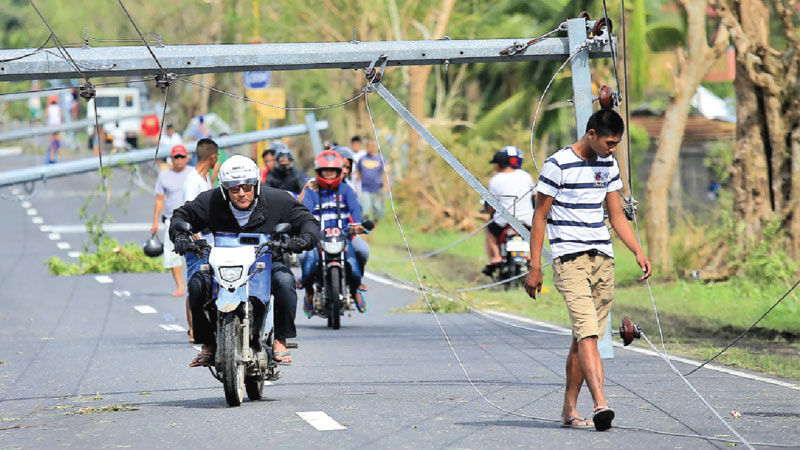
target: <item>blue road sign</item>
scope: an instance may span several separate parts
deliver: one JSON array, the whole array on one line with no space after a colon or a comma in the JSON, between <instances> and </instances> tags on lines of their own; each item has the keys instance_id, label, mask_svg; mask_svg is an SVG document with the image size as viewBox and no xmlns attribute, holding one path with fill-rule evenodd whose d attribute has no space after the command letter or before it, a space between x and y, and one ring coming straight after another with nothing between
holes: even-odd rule
<instances>
[{"instance_id":1,"label":"blue road sign","mask_svg":"<svg viewBox=\"0 0 800 450\"><path fill-rule=\"evenodd\" d=\"M271 71L250 71L243 73L244 87L247 89L262 89L266 88L270 85L271 79Z\"/></svg>"}]
</instances>

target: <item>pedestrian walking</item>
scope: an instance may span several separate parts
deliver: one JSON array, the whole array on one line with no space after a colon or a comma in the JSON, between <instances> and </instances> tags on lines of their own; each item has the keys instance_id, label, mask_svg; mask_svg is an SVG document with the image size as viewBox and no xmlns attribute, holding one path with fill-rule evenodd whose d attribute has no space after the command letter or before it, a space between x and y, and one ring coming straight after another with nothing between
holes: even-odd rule
<instances>
[{"instance_id":1,"label":"pedestrian walking","mask_svg":"<svg viewBox=\"0 0 800 450\"><path fill-rule=\"evenodd\" d=\"M163 267L171 270L177 288L171 295L175 297L183 297L186 291L182 273L183 258L174 253L174 243L169 239L168 231L170 222L174 209L182 205L184 196L183 187L186 179L192 168L188 166L188 153L184 145L175 145L171 151L171 167L161 172L156 180L155 192L156 196L151 233L156 234L159 228L159 223L164 223L164 238Z\"/></svg>"},{"instance_id":2,"label":"pedestrian walking","mask_svg":"<svg viewBox=\"0 0 800 450\"><path fill-rule=\"evenodd\" d=\"M363 217L371 219L376 225L384 214L384 166L382 158L377 152L377 148L374 140L368 139L366 145L367 152L358 161L356 167L356 179L360 184L361 190L359 195L359 199L363 207Z\"/></svg>"},{"instance_id":3,"label":"pedestrian walking","mask_svg":"<svg viewBox=\"0 0 800 450\"><path fill-rule=\"evenodd\" d=\"M643 270L642 281L651 275L651 264L637 241L622 209L619 192L623 186L617 161L612 156L622 138L625 126L621 117L614 110L599 110L588 119L585 135L575 143L560 150L545 161L539 178L531 239L530 270L525 283L525 290L534 300L542 288L541 258L545 227L548 233L553 262L554 284L564 298L572 325L572 341L566 364L566 388L561 415L562 426L577 428L593 427L600 432L609 429L615 416L604 395L604 372L597 344L605 329L614 295L614 255L611 237L604 221L603 202L607 208L610 223L621 241L635 254L637 263ZM585 379L593 399L594 408L592 420L586 420L577 410L577 398Z\"/></svg>"}]
</instances>

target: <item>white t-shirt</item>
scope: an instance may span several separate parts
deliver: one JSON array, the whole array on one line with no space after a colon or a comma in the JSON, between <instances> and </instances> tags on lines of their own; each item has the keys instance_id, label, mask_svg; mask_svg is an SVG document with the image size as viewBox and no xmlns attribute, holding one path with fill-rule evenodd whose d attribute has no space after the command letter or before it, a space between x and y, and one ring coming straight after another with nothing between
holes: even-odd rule
<instances>
[{"instance_id":1,"label":"white t-shirt","mask_svg":"<svg viewBox=\"0 0 800 450\"><path fill-rule=\"evenodd\" d=\"M120 127L115 127L111 133L113 140L113 148L126 148L126 140L125 131Z\"/></svg>"},{"instance_id":2,"label":"white t-shirt","mask_svg":"<svg viewBox=\"0 0 800 450\"><path fill-rule=\"evenodd\" d=\"M543 164L537 188L540 193L554 198L552 206L547 218L547 227L551 251L553 258L593 249L598 250L611 257L614 256L611 238L604 220L603 202L608 193L620 190L623 186L617 161L611 156L588 161L577 155L571 147L566 147L551 156Z\"/></svg>"},{"instance_id":3,"label":"white t-shirt","mask_svg":"<svg viewBox=\"0 0 800 450\"><path fill-rule=\"evenodd\" d=\"M185 180L183 190L183 195L184 203L186 202L193 201L199 194L212 188L211 180L207 172L203 178L197 171L195 167L188 166L190 170ZM206 240L211 245L213 245L213 235L210 233L200 233L200 238Z\"/></svg>"},{"instance_id":4,"label":"white t-shirt","mask_svg":"<svg viewBox=\"0 0 800 450\"><path fill-rule=\"evenodd\" d=\"M58 126L62 124L62 118L61 109L58 104L49 104L46 111L47 117L47 122L48 126Z\"/></svg>"},{"instance_id":5,"label":"white t-shirt","mask_svg":"<svg viewBox=\"0 0 800 450\"><path fill-rule=\"evenodd\" d=\"M183 144L183 140L179 133L173 131L172 135L165 133L162 136L160 147L166 148L170 150L176 145Z\"/></svg>"},{"instance_id":6,"label":"white t-shirt","mask_svg":"<svg viewBox=\"0 0 800 450\"><path fill-rule=\"evenodd\" d=\"M497 198L500 203L525 225L531 226L534 210L532 200L536 193L535 185L531 176L525 170L517 169L512 172L498 172L491 179L489 183L488 189L491 194ZM507 221L500 216L496 210L493 216L494 222L501 226L507 225Z\"/></svg>"}]
</instances>

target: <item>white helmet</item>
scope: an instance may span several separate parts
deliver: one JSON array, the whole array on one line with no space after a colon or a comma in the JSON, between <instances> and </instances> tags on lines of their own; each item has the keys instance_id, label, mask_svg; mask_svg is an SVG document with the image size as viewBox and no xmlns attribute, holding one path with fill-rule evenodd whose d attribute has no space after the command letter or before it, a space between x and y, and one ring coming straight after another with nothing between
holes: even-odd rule
<instances>
[{"instance_id":1,"label":"white helmet","mask_svg":"<svg viewBox=\"0 0 800 450\"><path fill-rule=\"evenodd\" d=\"M254 198L257 198L260 193L260 182L259 178L260 172L256 163L250 158L240 155L233 155L225 160L219 170L218 177L223 198L227 199L226 190L233 186L245 184L250 184L256 186Z\"/></svg>"}]
</instances>

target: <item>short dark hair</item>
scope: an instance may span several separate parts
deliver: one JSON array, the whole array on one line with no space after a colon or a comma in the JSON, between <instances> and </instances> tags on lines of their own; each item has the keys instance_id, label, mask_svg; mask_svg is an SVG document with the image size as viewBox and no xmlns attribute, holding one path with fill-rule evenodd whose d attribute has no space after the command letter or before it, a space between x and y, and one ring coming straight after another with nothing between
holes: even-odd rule
<instances>
[{"instance_id":1,"label":"short dark hair","mask_svg":"<svg viewBox=\"0 0 800 450\"><path fill-rule=\"evenodd\" d=\"M198 162L204 162L210 158L214 154L218 153L218 147L217 143L213 140L209 138L203 138L198 141L196 145L196 150Z\"/></svg>"},{"instance_id":2,"label":"short dark hair","mask_svg":"<svg viewBox=\"0 0 800 450\"><path fill-rule=\"evenodd\" d=\"M352 142L350 143L357 142L361 142L361 138L358 136L353 136L350 141Z\"/></svg>"},{"instance_id":3,"label":"short dark hair","mask_svg":"<svg viewBox=\"0 0 800 450\"><path fill-rule=\"evenodd\" d=\"M619 114L613 110L600 109L591 115L587 122L586 129L586 133L593 129L600 136L619 136L623 134L625 130L625 125L623 120Z\"/></svg>"},{"instance_id":4,"label":"short dark hair","mask_svg":"<svg viewBox=\"0 0 800 450\"><path fill-rule=\"evenodd\" d=\"M273 157L276 153L276 150L273 148L267 148L269 149L265 149L262 153L262 158L267 155L272 155Z\"/></svg>"}]
</instances>

